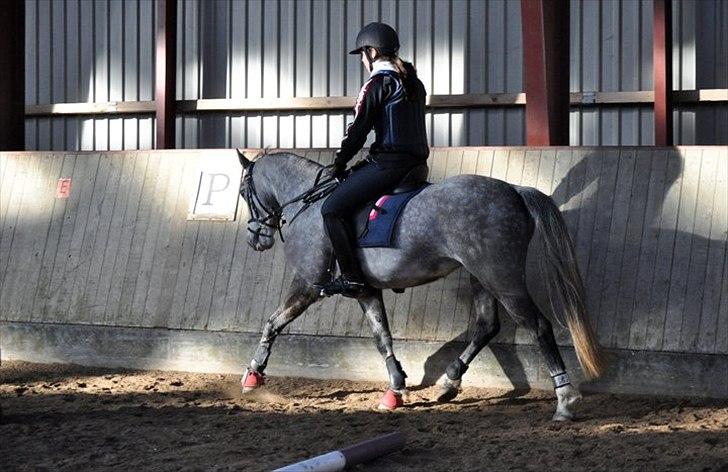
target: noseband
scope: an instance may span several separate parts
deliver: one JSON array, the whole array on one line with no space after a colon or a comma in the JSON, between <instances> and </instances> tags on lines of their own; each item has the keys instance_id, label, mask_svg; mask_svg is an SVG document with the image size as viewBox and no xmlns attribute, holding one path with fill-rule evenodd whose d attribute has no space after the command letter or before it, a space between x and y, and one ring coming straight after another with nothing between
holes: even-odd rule
<instances>
[{"instance_id":1,"label":"noseband","mask_svg":"<svg viewBox=\"0 0 728 472\"><path fill-rule=\"evenodd\" d=\"M240 194L247 202L251 218L248 220L248 231L259 237L263 226L270 228L279 233L281 242L285 242L282 232L282 226L287 223L282 211L288 206L300 201L304 204L295 214L289 223L293 222L299 215L317 201L326 197L338 186L339 180L333 177L321 180L322 173L332 166L322 167L318 172L313 187L307 191L281 205L276 209L268 209L258 196L253 179L253 172L256 162L252 162L248 167L241 185ZM252 231L249 225L252 222L258 223L259 227Z\"/></svg>"}]
</instances>

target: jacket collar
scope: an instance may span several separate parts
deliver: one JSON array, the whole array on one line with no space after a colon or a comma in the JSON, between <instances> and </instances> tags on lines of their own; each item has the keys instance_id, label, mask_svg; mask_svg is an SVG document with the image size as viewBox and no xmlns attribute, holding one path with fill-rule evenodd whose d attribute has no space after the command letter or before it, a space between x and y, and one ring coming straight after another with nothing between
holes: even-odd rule
<instances>
[{"instance_id":1,"label":"jacket collar","mask_svg":"<svg viewBox=\"0 0 728 472\"><path fill-rule=\"evenodd\" d=\"M398 72L394 64L388 61L381 60L373 63L372 66L372 71L370 75L370 78L383 71L389 71Z\"/></svg>"}]
</instances>

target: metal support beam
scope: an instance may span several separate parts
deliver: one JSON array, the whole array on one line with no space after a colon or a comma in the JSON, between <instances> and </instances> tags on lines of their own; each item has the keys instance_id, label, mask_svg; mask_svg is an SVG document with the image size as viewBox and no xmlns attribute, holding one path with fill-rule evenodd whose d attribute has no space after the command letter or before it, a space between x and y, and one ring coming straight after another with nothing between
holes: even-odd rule
<instances>
[{"instance_id":1,"label":"metal support beam","mask_svg":"<svg viewBox=\"0 0 728 472\"><path fill-rule=\"evenodd\" d=\"M25 4L23 0L6 0L0 8L0 151L17 150L24 150L25 145L24 140L25 86Z\"/></svg>"},{"instance_id":2,"label":"metal support beam","mask_svg":"<svg viewBox=\"0 0 728 472\"><path fill-rule=\"evenodd\" d=\"M671 36L672 24L672 0L654 0L653 49L654 104L655 146L671 146L673 141L672 94L672 40Z\"/></svg>"},{"instance_id":3,"label":"metal support beam","mask_svg":"<svg viewBox=\"0 0 728 472\"><path fill-rule=\"evenodd\" d=\"M191 114L202 112L248 112L277 111L282 112L315 110L320 111L350 110L356 101L356 96L332 96L324 97L221 99L176 100L176 112ZM124 101L115 102L54 103L25 106L25 116L92 115L100 115L113 116L125 114L147 114L156 112L156 101ZM519 107L526 104L525 93L489 93L487 94L428 95L426 105L428 109L447 108L473 108L478 109L491 108ZM610 92L583 91L569 94L571 107L595 107L654 104L654 91ZM728 103L728 89L673 90L670 95L674 103L704 104L717 103Z\"/></svg>"},{"instance_id":4,"label":"metal support beam","mask_svg":"<svg viewBox=\"0 0 728 472\"><path fill-rule=\"evenodd\" d=\"M524 82L526 94L526 145L536 146L551 145L569 145L569 0L521 0L522 31L524 63Z\"/></svg>"},{"instance_id":5,"label":"metal support beam","mask_svg":"<svg viewBox=\"0 0 728 472\"><path fill-rule=\"evenodd\" d=\"M172 149L175 145L175 114L176 82L175 78L176 62L176 34L177 0L158 0L157 12L155 82L156 124L156 149Z\"/></svg>"}]
</instances>

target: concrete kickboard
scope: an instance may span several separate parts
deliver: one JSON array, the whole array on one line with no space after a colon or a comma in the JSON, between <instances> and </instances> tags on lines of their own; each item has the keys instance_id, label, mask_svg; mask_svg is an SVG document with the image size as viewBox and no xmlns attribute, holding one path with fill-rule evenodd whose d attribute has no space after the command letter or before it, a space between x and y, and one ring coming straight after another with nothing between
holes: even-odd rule
<instances>
[{"instance_id":1,"label":"concrete kickboard","mask_svg":"<svg viewBox=\"0 0 728 472\"><path fill-rule=\"evenodd\" d=\"M55 362L98 366L222 373L241 373L259 340L259 334L144 328L128 328L87 325L10 322L0 322L0 344L3 359L50 363ZM562 346L561 351L573 380L579 382L583 391L728 398L728 355L671 353L646 351L609 350L610 369L597 381L583 381L573 349ZM276 341L267 373L272 375L387 381L386 368L371 339L328 336L284 335ZM464 384L483 387L552 388L550 379L536 346L492 344L477 357L464 379ZM459 342L395 341L395 351L407 372L409 385L431 385L439 380L446 367L465 346Z\"/></svg>"}]
</instances>

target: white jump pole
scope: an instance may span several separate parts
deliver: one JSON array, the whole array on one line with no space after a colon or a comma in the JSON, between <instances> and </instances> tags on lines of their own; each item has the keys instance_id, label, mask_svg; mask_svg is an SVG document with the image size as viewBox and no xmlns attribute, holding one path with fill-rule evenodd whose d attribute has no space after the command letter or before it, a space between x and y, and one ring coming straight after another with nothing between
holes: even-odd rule
<instances>
[{"instance_id":1,"label":"white jump pole","mask_svg":"<svg viewBox=\"0 0 728 472\"><path fill-rule=\"evenodd\" d=\"M277 469L273 472L336 472L344 469L388 454L403 448L405 444L405 436L399 432L395 432L365 441L340 450L334 451L300 462Z\"/></svg>"}]
</instances>

